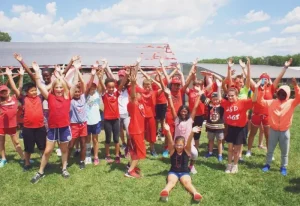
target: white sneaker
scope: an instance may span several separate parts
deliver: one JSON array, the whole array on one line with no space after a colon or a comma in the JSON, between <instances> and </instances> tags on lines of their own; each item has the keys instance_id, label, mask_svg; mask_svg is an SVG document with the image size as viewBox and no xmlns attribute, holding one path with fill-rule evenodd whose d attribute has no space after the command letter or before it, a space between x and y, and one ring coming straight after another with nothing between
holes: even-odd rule
<instances>
[{"instance_id":1,"label":"white sneaker","mask_svg":"<svg viewBox=\"0 0 300 206\"><path fill-rule=\"evenodd\" d=\"M238 165L233 165L231 171L231 173L238 173Z\"/></svg>"},{"instance_id":2,"label":"white sneaker","mask_svg":"<svg viewBox=\"0 0 300 206\"><path fill-rule=\"evenodd\" d=\"M228 164L226 169L225 172L226 173L231 173L232 165L233 164Z\"/></svg>"},{"instance_id":3,"label":"white sneaker","mask_svg":"<svg viewBox=\"0 0 300 206\"><path fill-rule=\"evenodd\" d=\"M247 151L245 156L247 157L251 157L251 152L249 151Z\"/></svg>"},{"instance_id":4,"label":"white sneaker","mask_svg":"<svg viewBox=\"0 0 300 206\"><path fill-rule=\"evenodd\" d=\"M197 172L197 171L194 166L193 164L190 168L190 172L193 174L196 174Z\"/></svg>"},{"instance_id":5,"label":"white sneaker","mask_svg":"<svg viewBox=\"0 0 300 206\"><path fill-rule=\"evenodd\" d=\"M60 149L56 149L56 153L58 157L59 155L59 158L62 154Z\"/></svg>"},{"instance_id":6,"label":"white sneaker","mask_svg":"<svg viewBox=\"0 0 300 206\"><path fill-rule=\"evenodd\" d=\"M85 162L85 164L92 164L92 158L90 157L86 157Z\"/></svg>"}]
</instances>

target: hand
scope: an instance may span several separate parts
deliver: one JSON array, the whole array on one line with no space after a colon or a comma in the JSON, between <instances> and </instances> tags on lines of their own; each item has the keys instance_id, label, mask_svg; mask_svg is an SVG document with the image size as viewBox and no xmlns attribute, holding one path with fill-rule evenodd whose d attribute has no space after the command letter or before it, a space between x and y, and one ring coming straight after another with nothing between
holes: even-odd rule
<instances>
[{"instance_id":1,"label":"hand","mask_svg":"<svg viewBox=\"0 0 300 206\"><path fill-rule=\"evenodd\" d=\"M247 67L251 66L250 65L250 58L249 57L245 58L247 59Z\"/></svg>"},{"instance_id":2,"label":"hand","mask_svg":"<svg viewBox=\"0 0 300 206\"><path fill-rule=\"evenodd\" d=\"M240 58L239 63L242 68L245 68L246 66L245 62L243 62Z\"/></svg>"},{"instance_id":3,"label":"hand","mask_svg":"<svg viewBox=\"0 0 300 206\"><path fill-rule=\"evenodd\" d=\"M80 68L82 65L80 60L75 60L77 61L73 62L73 67L74 65L75 69L80 69Z\"/></svg>"},{"instance_id":4,"label":"hand","mask_svg":"<svg viewBox=\"0 0 300 206\"><path fill-rule=\"evenodd\" d=\"M162 59L161 57L159 61L161 66L163 66L164 61L163 57Z\"/></svg>"},{"instance_id":5,"label":"hand","mask_svg":"<svg viewBox=\"0 0 300 206\"><path fill-rule=\"evenodd\" d=\"M140 63L142 59L141 57L138 57L136 61L137 66L139 63L140 65Z\"/></svg>"},{"instance_id":6,"label":"hand","mask_svg":"<svg viewBox=\"0 0 300 206\"><path fill-rule=\"evenodd\" d=\"M77 56L73 56L71 60L73 62L78 61L76 60L80 60L80 56L76 55Z\"/></svg>"},{"instance_id":7,"label":"hand","mask_svg":"<svg viewBox=\"0 0 300 206\"><path fill-rule=\"evenodd\" d=\"M18 72L20 76L24 76L24 70L22 66L21 66Z\"/></svg>"},{"instance_id":8,"label":"hand","mask_svg":"<svg viewBox=\"0 0 300 206\"><path fill-rule=\"evenodd\" d=\"M237 70L231 70L230 73L231 71L231 76L234 76L236 71Z\"/></svg>"},{"instance_id":9,"label":"hand","mask_svg":"<svg viewBox=\"0 0 300 206\"><path fill-rule=\"evenodd\" d=\"M233 59L231 58L229 58L228 63L227 61L228 67L230 69L234 66Z\"/></svg>"},{"instance_id":10,"label":"hand","mask_svg":"<svg viewBox=\"0 0 300 206\"><path fill-rule=\"evenodd\" d=\"M285 63L285 67L289 67L292 63L293 59L291 57L288 62L287 60Z\"/></svg>"},{"instance_id":11,"label":"hand","mask_svg":"<svg viewBox=\"0 0 300 206\"><path fill-rule=\"evenodd\" d=\"M106 59L102 59L103 64L102 64L101 68L103 69L107 68L108 63Z\"/></svg>"},{"instance_id":12,"label":"hand","mask_svg":"<svg viewBox=\"0 0 300 206\"><path fill-rule=\"evenodd\" d=\"M99 68L94 66L93 67L91 71L91 75L95 76L94 75L96 74L97 70L96 68Z\"/></svg>"},{"instance_id":13,"label":"hand","mask_svg":"<svg viewBox=\"0 0 300 206\"><path fill-rule=\"evenodd\" d=\"M98 70L97 73L98 78L101 79L103 78L103 75L104 73L102 69L100 70ZM95 72L97 71L95 70L94 70ZM92 75L93 75L93 74L92 73Z\"/></svg>"},{"instance_id":14,"label":"hand","mask_svg":"<svg viewBox=\"0 0 300 206\"><path fill-rule=\"evenodd\" d=\"M260 87L262 82L262 79L261 79L256 83L255 87L256 89Z\"/></svg>"},{"instance_id":15,"label":"hand","mask_svg":"<svg viewBox=\"0 0 300 206\"><path fill-rule=\"evenodd\" d=\"M125 72L126 75L129 76L131 72L130 67L126 67Z\"/></svg>"},{"instance_id":16,"label":"hand","mask_svg":"<svg viewBox=\"0 0 300 206\"><path fill-rule=\"evenodd\" d=\"M181 68L179 63L177 63L176 67L178 71L179 72Z\"/></svg>"},{"instance_id":17,"label":"hand","mask_svg":"<svg viewBox=\"0 0 300 206\"><path fill-rule=\"evenodd\" d=\"M54 67L56 72L60 74L61 76L63 72L63 70L60 65L55 65ZM75 68L76 68L76 67L75 66Z\"/></svg>"},{"instance_id":18,"label":"hand","mask_svg":"<svg viewBox=\"0 0 300 206\"><path fill-rule=\"evenodd\" d=\"M11 76L12 74L12 72L10 68L6 67L6 73L5 71L6 75Z\"/></svg>"},{"instance_id":19,"label":"hand","mask_svg":"<svg viewBox=\"0 0 300 206\"><path fill-rule=\"evenodd\" d=\"M196 59L193 63L194 67L197 63L198 64L199 59L197 57Z\"/></svg>"},{"instance_id":20,"label":"hand","mask_svg":"<svg viewBox=\"0 0 300 206\"><path fill-rule=\"evenodd\" d=\"M169 97L171 94L171 92L169 88L165 88L164 93Z\"/></svg>"},{"instance_id":21,"label":"hand","mask_svg":"<svg viewBox=\"0 0 300 206\"><path fill-rule=\"evenodd\" d=\"M32 65L33 70L37 73L41 71L40 70L39 65L35 62L33 62Z\"/></svg>"},{"instance_id":22,"label":"hand","mask_svg":"<svg viewBox=\"0 0 300 206\"><path fill-rule=\"evenodd\" d=\"M218 87L221 87L222 86L222 82L218 79L216 79L216 83Z\"/></svg>"},{"instance_id":23,"label":"hand","mask_svg":"<svg viewBox=\"0 0 300 206\"><path fill-rule=\"evenodd\" d=\"M136 73L134 72L133 71L129 77L129 81L130 79L131 84L136 84L137 80Z\"/></svg>"},{"instance_id":24,"label":"hand","mask_svg":"<svg viewBox=\"0 0 300 206\"><path fill-rule=\"evenodd\" d=\"M166 131L170 131L170 126L166 123L164 123L164 128Z\"/></svg>"},{"instance_id":25,"label":"hand","mask_svg":"<svg viewBox=\"0 0 300 206\"><path fill-rule=\"evenodd\" d=\"M294 78L292 78L292 84L295 88L298 84L297 83L297 80Z\"/></svg>"},{"instance_id":26,"label":"hand","mask_svg":"<svg viewBox=\"0 0 300 206\"><path fill-rule=\"evenodd\" d=\"M23 59L21 55L16 53L14 53L14 57L17 61L21 62Z\"/></svg>"},{"instance_id":27,"label":"hand","mask_svg":"<svg viewBox=\"0 0 300 206\"><path fill-rule=\"evenodd\" d=\"M192 128L192 132L195 133L199 133L201 131L201 127L197 126L196 126Z\"/></svg>"}]
</instances>

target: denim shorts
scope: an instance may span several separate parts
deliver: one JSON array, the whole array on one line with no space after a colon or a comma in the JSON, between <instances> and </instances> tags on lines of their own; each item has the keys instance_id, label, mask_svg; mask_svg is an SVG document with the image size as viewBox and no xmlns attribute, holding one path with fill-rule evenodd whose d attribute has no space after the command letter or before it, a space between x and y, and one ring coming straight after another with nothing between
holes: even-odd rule
<instances>
[{"instance_id":1,"label":"denim shorts","mask_svg":"<svg viewBox=\"0 0 300 206\"><path fill-rule=\"evenodd\" d=\"M188 172L177 172L169 171L168 175L173 174L177 176L179 180L181 177L182 177L186 175L190 176L190 173Z\"/></svg>"},{"instance_id":2,"label":"denim shorts","mask_svg":"<svg viewBox=\"0 0 300 206\"><path fill-rule=\"evenodd\" d=\"M88 135L92 134L95 135L100 133L101 131L101 122L96 123L98 124L91 125L87 125L87 129Z\"/></svg>"},{"instance_id":3,"label":"denim shorts","mask_svg":"<svg viewBox=\"0 0 300 206\"><path fill-rule=\"evenodd\" d=\"M64 142L68 142L72 139L71 130L69 126L61 128L49 128L48 132L48 136L47 137L48 141L54 142L56 141L64 143Z\"/></svg>"}]
</instances>

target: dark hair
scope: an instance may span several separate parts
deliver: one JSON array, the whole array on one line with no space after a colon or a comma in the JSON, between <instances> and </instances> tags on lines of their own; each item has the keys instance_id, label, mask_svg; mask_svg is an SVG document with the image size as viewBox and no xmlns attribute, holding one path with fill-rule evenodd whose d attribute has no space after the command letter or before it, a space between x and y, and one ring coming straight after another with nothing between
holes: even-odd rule
<instances>
[{"instance_id":1,"label":"dark hair","mask_svg":"<svg viewBox=\"0 0 300 206\"><path fill-rule=\"evenodd\" d=\"M112 82L115 83L115 80L111 78L107 78L105 81L105 85L107 85L107 84Z\"/></svg>"},{"instance_id":2,"label":"dark hair","mask_svg":"<svg viewBox=\"0 0 300 206\"><path fill-rule=\"evenodd\" d=\"M32 88L36 88L36 84L32 82L28 82L30 83L27 83L23 85L23 89L26 93Z\"/></svg>"},{"instance_id":3,"label":"dark hair","mask_svg":"<svg viewBox=\"0 0 300 206\"><path fill-rule=\"evenodd\" d=\"M176 136L174 142L176 143L178 141L183 141L185 144L185 138L182 136Z\"/></svg>"},{"instance_id":4,"label":"dark hair","mask_svg":"<svg viewBox=\"0 0 300 206\"><path fill-rule=\"evenodd\" d=\"M181 106L180 106L177 113L177 117L179 118L179 122L188 120L190 117L190 111L188 106L184 105L183 105ZM187 110L187 115L186 119L182 119L180 115L180 113L183 109Z\"/></svg>"},{"instance_id":5,"label":"dark hair","mask_svg":"<svg viewBox=\"0 0 300 206\"><path fill-rule=\"evenodd\" d=\"M128 85L130 81L129 80L128 78L123 88L126 88ZM120 78L117 82L117 85L120 86L122 81Z\"/></svg>"},{"instance_id":6,"label":"dark hair","mask_svg":"<svg viewBox=\"0 0 300 206\"><path fill-rule=\"evenodd\" d=\"M46 67L42 68L42 73L47 72L49 72L50 76L53 72L53 69L47 68L49 67Z\"/></svg>"}]
</instances>

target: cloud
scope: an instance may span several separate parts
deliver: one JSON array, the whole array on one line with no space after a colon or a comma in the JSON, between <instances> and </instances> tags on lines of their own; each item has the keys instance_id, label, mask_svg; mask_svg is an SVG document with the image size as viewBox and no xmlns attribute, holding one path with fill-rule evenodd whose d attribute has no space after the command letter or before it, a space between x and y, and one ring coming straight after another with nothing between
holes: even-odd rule
<instances>
[{"instance_id":1,"label":"cloud","mask_svg":"<svg viewBox=\"0 0 300 206\"><path fill-rule=\"evenodd\" d=\"M46 6L46 9L48 13L52 15L56 15L56 2L50 2L52 3L48 3Z\"/></svg>"},{"instance_id":2,"label":"cloud","mask_svg":"<svg viewBox=\"0 0 300 206\"><path fill-rule=\"evenodd\" d=\"M20 5L13 5L11 11L14 13L18 13L31 11L34 9L30 6Z\"/></svg>"},{"instance_id":3,"label":"cloud","mask_svg":"<svg viewBox=\"0 0 300 206\"><path fill-rule=\"evenodd\" d=\"M281 33L284 33L282 34L287 33L300 33L300 24L296 24L296 25L286 27Z\"/></svg>"},{"instance_id":4,"label":"cloud","mask_svg":"<svg viewBox=\"0 0 300 206\"><path fill-rule=\"evenodd\" d=\"M250 32L250 34L256 34L268 32L271 30L270 27L262 27L260 28L259 28L255 30Z\"/></svg>"},{"instance_id":5,"label":"cloud","mask_svg":"<svg viewBox=\"0 0 300 206\"><path fill-rule=\"evenodd\" d=\"M300 22L300 6L299 6L295 8L291 11L287 13L285 17L277 21L276 23L281 24L295 23Z\"/></svg>"},{"instance_id":6,"label":"cloud","mask_svg":"<svg viewBox=\"0 0 300 206\"><path fill-rule=\"evenodd\" d=\"M236 37L241 35L245 33L240 31L238 33L237 31L234 35L235 37L236 35Z\"/></svg>"},{"instance_id":7,"label":"cloud","mask_svg":"<svg viewBox=\"0 0 300 206\"><path fill-rule=\"evenodd\" d=\"M262 11L263 10L259 11L252 10L248 12L243 18L239 19L233 19L228 22L228 24L236 25L239 24L246 24L256 22L260 22L268 20L271 18L268 14Z\"/></svg>"}]
</instances>

